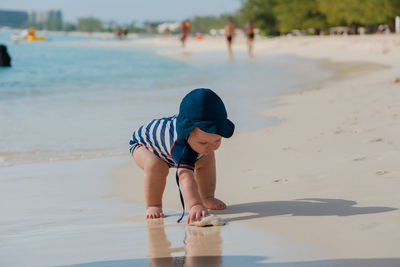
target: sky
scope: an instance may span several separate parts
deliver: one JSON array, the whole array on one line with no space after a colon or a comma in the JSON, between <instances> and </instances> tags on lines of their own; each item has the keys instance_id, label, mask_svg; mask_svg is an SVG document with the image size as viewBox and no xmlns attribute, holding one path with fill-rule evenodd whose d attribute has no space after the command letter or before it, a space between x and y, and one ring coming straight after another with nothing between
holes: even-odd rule
<instances>
[{"instance_id":1,"label":"sky","mask_svg":"<svg viewBox=\"0 0 400 267\"><path fill-rule=\"evenodd\" d=\"M133 21L137 21L142 22L146 20L152 21L173 20L180 21L198 15L202 16L209 15L219 15L223 13L231 13L241 7L241 0L0 0L0 9L7 10L38 10L61 9L63 13L63 20L69 22L76 22L78 18L93 16L107 22L111 20L121 23L129 23Z\"/></svg>"}]
</instances>

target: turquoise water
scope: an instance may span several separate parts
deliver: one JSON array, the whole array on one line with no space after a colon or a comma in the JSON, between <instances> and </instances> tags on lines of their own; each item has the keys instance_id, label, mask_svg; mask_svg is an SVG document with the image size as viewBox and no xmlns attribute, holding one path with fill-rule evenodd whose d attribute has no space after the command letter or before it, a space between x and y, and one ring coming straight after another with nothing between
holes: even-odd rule
<instances>
[{"instance_id":1,"label":"turquoise water","mask_svg":"<svg viewBox=\"0 0 400 267\"><path fill-rule=\"evenodd\" d=\"M238 132L265 127L272 124L275 120L257 115L259 111L269 106L269 97L298 89L300 84L327 78L331 73L320 70L317 62L302 59L291 56L276 56L249 60L245 54L237 53L234 61L227 60L225 53L184 54L185 60L180 61L157 54L154 49L132 45L121 45L119 41L94 39L88 41L86 37L58 36L46 36L50 41L13 43L10 39L10 33L2 32L0 36L0 43L6 44L12 59L12 68L0 68L0 166L8 166L19 162L46 161L89 158L127 154L127 144L133 130L147 120L177 113L180 99L193 88L206 87L214 89L225 101L230 117L236 124ZM179 43L176 48L179 54Z\"/></svg>"}]
</instances>

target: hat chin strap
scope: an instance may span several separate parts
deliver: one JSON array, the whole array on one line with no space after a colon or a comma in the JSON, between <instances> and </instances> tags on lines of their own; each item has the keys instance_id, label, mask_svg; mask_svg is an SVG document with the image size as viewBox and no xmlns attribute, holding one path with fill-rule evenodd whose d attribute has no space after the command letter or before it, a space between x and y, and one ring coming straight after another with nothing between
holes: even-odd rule
<instances>
[{"instance_id":1,"label":"hat chin strap","mask_svg":"<svg viewBox=\"0 0 400 267\"><path fill-rule=\"evenodd\" d=\"M177 223L180 223L182 220L185 214L185 207L183 195L180 186L179 181L179 177L178 172L180 165L182 157L184 154L186 150L187 145L186 144L180 156L177 167L176 174L176 182L179 190L180 198L182 206L183 211L182 212L181 216L177 221Z\"/></svg>"}]
</instances>

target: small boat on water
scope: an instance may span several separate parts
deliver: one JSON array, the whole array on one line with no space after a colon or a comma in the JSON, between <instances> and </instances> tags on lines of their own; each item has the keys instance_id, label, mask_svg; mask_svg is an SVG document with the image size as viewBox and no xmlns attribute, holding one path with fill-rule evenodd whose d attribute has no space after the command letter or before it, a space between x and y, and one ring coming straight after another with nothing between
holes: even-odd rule
<instances>
[{"instance_id":1,"label":"small boat on water","mask_svg":"<svg viewBox=\"0 0 400 267\"><path fill-rule=\"evenodd\" d=\"M35 37L29 36L24 36L12 35L11 38L13 40L18 40L35 41L43 41L45 40L45 36L39 36Z\"/></svg>"},{"instance_id":2,"label":"small boat on water","mask_svg":"<svg viewBox=\"0 0 400 267\"><path fill-rule=\"evenodd\" d=\"M21 35L12 35L11 38L13 40L18 40L35 41L43 41L45 40L45 36L36 36L35 28L34 27L30 27L28 31L25 31L20 34Z\"/></svg>"}]
</instances>

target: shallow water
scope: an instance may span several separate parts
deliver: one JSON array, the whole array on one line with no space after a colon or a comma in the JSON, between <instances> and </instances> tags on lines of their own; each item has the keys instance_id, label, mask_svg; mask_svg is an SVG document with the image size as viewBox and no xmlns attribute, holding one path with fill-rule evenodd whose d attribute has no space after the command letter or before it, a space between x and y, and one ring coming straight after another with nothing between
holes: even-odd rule
<instances>
[{"instance_id":1,"label":"shallow water","mask_svg":"<svg viewBox=\"0 0 400 267\"><path fill-rule=\"evenodd\" d=\"M7 43L14 67L0 70L0 167L0 237L0 266L40 266L84 264L81 266L155 266L169 264L181 266L201 266L206 262L212 266L250 266L259 264L278 255L304 253L310 248L280 247L280 237L250 229L240 222L230 223L226 226L200 229L176 224L178 212L165 210L171 216L158 224L148 225L143 218L144 208L125 203L113 195L112 182L107 175L111 169L127 161L127 144L133 129L150 119L175 114L178 110L180 99L193 88L206 87L214 89L224 100L230 117L236 124L237 132L256 129L273 124L276 120L258 115L259 111L272 106L270 97L300 89L301 84L325 79L332 73L318 69L318 62L287 56L248 59L245 54L237 53L234 61L228 61L225 53L184 54L184 60L180 61L159 55L154 50L144 47L121 45L115 41L93 40L89 41L74 37L54 37L50 42L13 44L9 39L9 33L0 33L0 43Z\"/></svg>"},{"instance_id":2,"label":"shallow water","mask_svg":"<svg viewBox=\"0 0 400 267\"><path fill-rule=\"evenodd\" d=\"M276 245L280 239L276 236L259 232L249 228L239 221L222 227L197 228L175 223L180 214L172 210L164 210L168 217L163 220L153 220L146 222L143 215L144 208L123 202L112 193L112 181L108 176L108 170L126 161L124 157L110 158L15 165L7 168L0 168L0 209L2 216L0 222L0 266L48 266L128 259L198 256L246 255L250 252L257 255L265 255L266 252L275 254L281 249ZM248 248L244 251L237 244L238 240Z\"/></svg>"},{"instance_id":3,"label":"shallow water","mask_svg":"<svg viewBox=\"0 0 400 267\"><path fill-rule=\"evenodd\" d=\"M85 40L77 42L77 37L60 36L48 37L53 41L43 42L26 42L12 43L9 38L10 33L0 33L0 42L7 44L12 60L13 68L0 68L0 166L8 166L16 163L105 157L121 155L127 153L127 144L133 130L150 119L177 114L180 99L193 88L206 87L214 89L224 99L230 118L235 122L237 132L261 128L273 124L275 120L258 115L260 110L272 105L270 100L272 96L297 90L301 84L322 80L333 74L329 72L318 69L318 62L287 56L248 59L245 54L237 53L234 61L227 60L225 53L205 53L194 55L184 54L185 60L179 61L158 54L153 50L144 47L124 45L117 41Z\"/></svg>"}]
</instances>

